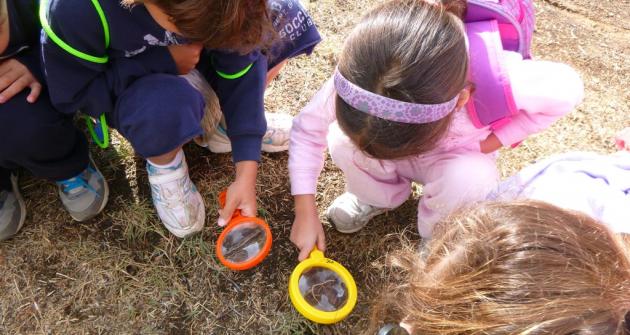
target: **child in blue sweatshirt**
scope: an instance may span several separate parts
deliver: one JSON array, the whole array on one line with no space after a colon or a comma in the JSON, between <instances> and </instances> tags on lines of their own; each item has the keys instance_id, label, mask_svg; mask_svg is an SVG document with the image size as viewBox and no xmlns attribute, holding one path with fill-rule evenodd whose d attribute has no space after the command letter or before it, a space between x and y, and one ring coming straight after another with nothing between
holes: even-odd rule
<instances>
[{"instance_id":1,"label":"child in blue sweatshirt","mask_svg":"<svg viewBox=\"0 0 630 335\"><path fill-rule=\"evenodd\" d=\"M203 116L204 104L201 94L178 75L185 74L197 67L207 78L216 92L224 114L236 169L235 181L228 188L227 205L221 214L220 225L238 208L251 217L256 214L255 180L262 143L266 130L263 97L268 72L275 70L291 57L310 52L320 39L312 22L297 0L246 1L170 0L123 1L115 0L42 0L43 42L43 62L53 104L62 112L72 114L80 111L96 118L104 115L110 126L117 129L131 144L139 155L146 158L154 205L165 227L178 237L185 237L202 229L205 217L203 200L189 177L181 146L203 133L200 123ZM292 36L279 32L280 38L266 48L260 48L277 33L273 29L285 28L291 23Z\"/></svg>"},{"instance_id":2,"label":"child in blue sweatshirt","mask_svg":"<svg viewBox=\"0 0 630 335\"><path fill-rule=\"evenodd\" d=\"M3 136L0 146L0 241L9 238L16 234L23 224L26 216L26 206L20 194L14 169L25 168L34 175L58 182L60 199L73 218L79 221L84 221L98 214L107 203L107 185L102 175L90 161L87 142L83 134L74 127L71 117L55 111L50 102L47 89L43 85L40 61L40 28L37 18L37 0L0 0L0 132Z\"/></svg>"}]
</instances>

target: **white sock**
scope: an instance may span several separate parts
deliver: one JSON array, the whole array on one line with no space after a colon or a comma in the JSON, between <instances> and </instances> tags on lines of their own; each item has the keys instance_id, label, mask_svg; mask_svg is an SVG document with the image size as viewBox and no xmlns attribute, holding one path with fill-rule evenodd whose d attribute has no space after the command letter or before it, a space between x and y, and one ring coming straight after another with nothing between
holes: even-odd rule
<instances>
[{"instance_id":1,"label":"white sock","mask_svg":"<svg viewBox=\"0 0 630 335\"><path fill-rule=\"evenodd\" d=\"M166 164L162 165L156 164L148 160L147 160L150 165L158 169L166 169L173 168L177 166L181 163L184 158L184 153L182 149L180 149L172 161Z\"/></svg>"}]
</instances>

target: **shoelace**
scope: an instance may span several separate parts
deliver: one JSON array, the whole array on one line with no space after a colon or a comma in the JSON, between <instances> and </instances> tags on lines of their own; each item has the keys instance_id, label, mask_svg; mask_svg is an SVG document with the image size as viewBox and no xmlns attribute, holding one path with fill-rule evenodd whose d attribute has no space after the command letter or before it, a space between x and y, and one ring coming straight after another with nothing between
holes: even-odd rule
<instances>
[{"instance_id":1,"label":"shoelace","mask_svg":"<svg viewBox=\"0 0 630 335\"><path fill-rule=\"evenodd\" d=\"M88 184L86 180L83 176L83 172L81 174L75 177L58 182L58 184L62 186L64 193L69 194L73 191L80 188L84 188L91 192L97 194L96 190ZM88 171L92 172L92 170L88 167Z\"/></svg>"}]
</instances>

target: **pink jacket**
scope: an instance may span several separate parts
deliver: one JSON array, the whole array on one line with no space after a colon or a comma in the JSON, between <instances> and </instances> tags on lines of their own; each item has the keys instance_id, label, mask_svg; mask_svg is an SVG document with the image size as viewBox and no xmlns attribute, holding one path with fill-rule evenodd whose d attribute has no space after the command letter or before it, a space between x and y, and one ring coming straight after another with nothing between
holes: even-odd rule
<instances>
[{"instance_id":1,"label":"pink jacket","mask_svg":"<svg viewBox=\"0 0 630 335\"><path fill-rule=\"evenodd\" d=\"M578 74L568 65L546 61L523 60L521 55L515 52L506 51L506 68L509 75L516 104L521 113L515 117L510 123L494 132L504 146L508 146L518 143L531 134L542 131L559 118L574 109L583 99L583 84ZM293 195L316 193L317 181L324 164L324 154L329 140L335 140L328 137L330 124L336 122L335 111L335 95L333 82L330 78L294 120L290 138L289 155L289 171L291 183L291 190ZM434 150L424 155L434 155L464 148L473 151L480 151L479 143L490 135L490 127L476 128L471 121L466 110L462 109L455 112L452 124L447 134Z\"/></svg>"}]
</instances>

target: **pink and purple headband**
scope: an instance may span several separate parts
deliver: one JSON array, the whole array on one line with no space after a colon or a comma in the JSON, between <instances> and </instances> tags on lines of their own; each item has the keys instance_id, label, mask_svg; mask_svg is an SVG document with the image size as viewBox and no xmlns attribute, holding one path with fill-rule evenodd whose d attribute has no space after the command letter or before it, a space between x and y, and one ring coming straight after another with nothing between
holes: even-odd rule
<instances>
[{"instance_id":1,"label":"pink and purple headband","mask_svg":"<svg viewBox=\"0 0 630 335\"><path fill-rule=\"evenodd\" d=\"M447 102L436 104L419 104L401 101L382 96L366 90L349 81L336 69L334 76L334 83L337 94L349 105L358 110L376 117L397 122L413 124L421 124L434 122L447 116L455 107L459 98L459 94Z\"/></svg>"}]
</instances>

